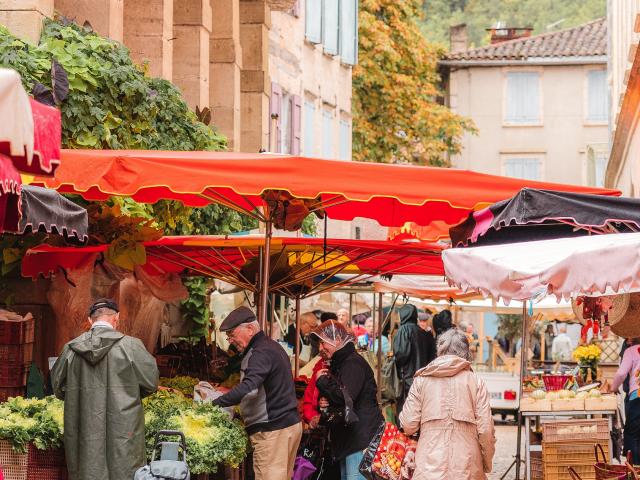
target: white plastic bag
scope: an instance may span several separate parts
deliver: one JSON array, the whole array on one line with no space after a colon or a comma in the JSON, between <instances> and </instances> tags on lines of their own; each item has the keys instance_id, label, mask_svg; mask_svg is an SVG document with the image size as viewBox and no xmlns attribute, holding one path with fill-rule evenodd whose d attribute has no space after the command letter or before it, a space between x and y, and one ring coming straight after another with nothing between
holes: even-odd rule
<instances>
[{"instance_id":1,"label":"white plastic bag","mask_svg":"<svg viewBox=\"0 0 640 480\"><path fill-rule=\"evenodd\" d=\"M221 396L225 393L217 389L209 383L204 381L200 381L194 388L194 392L193 397L195 402L211 402ZM230 417L233 417L233 407L226 407L222 409L228 413Z\"/></svg>"}]
</instances>

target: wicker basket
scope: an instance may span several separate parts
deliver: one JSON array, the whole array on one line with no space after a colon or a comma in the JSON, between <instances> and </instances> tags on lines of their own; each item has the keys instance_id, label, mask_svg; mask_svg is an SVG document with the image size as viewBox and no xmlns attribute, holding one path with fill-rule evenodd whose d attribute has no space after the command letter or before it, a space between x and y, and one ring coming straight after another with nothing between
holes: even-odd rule
<instances>
[{"instance_id":1,"label":"wicker basket","mask_svg":"<svg viewBox=\"0 0 640 480\"><path fill-rule=\"evenodd\" d=\"M567 467L572 467L579 475L584 480L596 480L594 465L596 463L595 450L596 441L581 441L547 442L543 440L543 456L545 480L569 480L571 477ZM605 454L608 456L608 445L603 446Z\"/></svg>"},{"instance_id":2,"label":"wicker basket","mask_svg":"<svg viewBox=\"0 0 640 480\"><path fill-rule=\"evenodd\" d=\"M564 386L567 382L573 376L567 375L544 375L542 376L546 391L557 391L562 390Z\"/></svg>"},{"instance_id":3,"label":"wicker basket","mask_svg":"<svg viewBox=\"0 0 640 480\"><path fill-rule=\"evenodd\" d=\"M544 480L544 466L542 456L542 452L530 452L530 480Z\"/></svg>"},{"instance_id":4,"label":"wicker basket","mask_svg":"<svg viewBox=\"0 0 640 480\"><path fill-rule=\"evenodd\" d=\"M582 441L592 441L596 443L608 444L610 435L607 419L595 419L593 420L577 420L546 422L542 424L543 438L544 442L573 442L578 438Z\"/></svg>"}]
</instances>

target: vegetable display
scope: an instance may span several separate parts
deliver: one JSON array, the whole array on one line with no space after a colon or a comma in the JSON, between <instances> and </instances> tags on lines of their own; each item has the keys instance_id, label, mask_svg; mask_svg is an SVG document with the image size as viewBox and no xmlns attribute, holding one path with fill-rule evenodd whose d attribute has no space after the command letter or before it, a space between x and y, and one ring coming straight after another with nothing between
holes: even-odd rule
<instances>
[{"instance_id":1,"label":"vegetable display","mask_svg":"<svg viewBox=\"0 0 640 480\"><path fill-rule=\"evenodd\" d=\"M162 377L160 379L160 385L180 392L186 396L193 396L194 388L199 382L198 378L187 376L177 376L172 378Z\"/></svg>"},{"instance_id":2,"label":"vegetable display","mask_svg":"<svg viewBox=\"0 0 640 480\"><path fill-rule=\"evenodd\" d=\"M180 430L185 434L188 452L187 459L191 474L214 473L221 464L237 467L245 459L248 442L248 438L241 423L230 418L224 410L209 403L194 403L182 394L166 391L160 391L143 401L145 412L145 426L147 454L150 458L154 445L156 433L160 430ZM52 397L41 399L28 399L17 397L0 404L0 439L9 441L16 452L25 453L30 442L42 451L63 446L64 403Z\"/></svg>"}]
</instances>

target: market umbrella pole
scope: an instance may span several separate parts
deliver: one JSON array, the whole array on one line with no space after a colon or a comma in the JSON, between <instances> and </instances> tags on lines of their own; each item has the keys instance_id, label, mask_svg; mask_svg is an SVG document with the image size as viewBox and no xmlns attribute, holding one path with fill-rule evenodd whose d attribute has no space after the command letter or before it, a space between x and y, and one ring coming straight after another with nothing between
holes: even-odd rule
<instances>
[{"instance_id":1,"label":"market umbrella pole","mask_svg":"<svg viewBox=\"0 0 640 480\"><path fill-rule=\"evenodd\" d=\"M300 297L296 295L295 318L295 332L296 338L295 342L294 363L294 378L297 378L299 374L300 362L300 312L301 306Z\"/></svg>"},{"instance_id":2,"label":"market umbrella pole","mask_svg":"<svg viewBox=\"0 0 640 480\"><path fill-rule=\"evenodd\" d=\"M373 332L377 335L377 340L378 346L376 354L377 361L376 362L376 380L378 387L378 402L381 403L381 377L382 355L382 340L383 318L384 313L383 306L383 293L378 294L379 303L378 308L378 319L376 327ZM376 341L375 337L373 341Z\"/></svg>"},{"instance_id":3,"label":"market umbrella pole","mask_svg":"<svg viewBox=\"0 0 640 480\"><path fill-rule=\"evenodd\" d=\"M522 320L522 339L520 353L520 368L519 391L518 401L520 406L523 393L523 380L526 372L528 352L527 305L527 301L523 301ZM517 428L517 436L516 453L514 461L500 478L500 480L504 480L515 465L516 473L515 480L520 480L521 476L521 470L520 466L524 463L526 468L528 468L527 464L522 458L521 444L522 430L522 414L519 407L517 418L518 425Z\"/></svg>"},{"instance_id":4,"label":"market umbrella pole","mask_svg":"<svg viewBox=\"0 0 640 480\"><path fill-rule=\"evenodd\" d=\"M270 255L273 224L269 218L265 223L265 241L262 260L262 271L260 277L260 312L259 319L261 327L264 330L266 326L268 311L269 288L270 278Z\"/></svg>"}]
</instances>

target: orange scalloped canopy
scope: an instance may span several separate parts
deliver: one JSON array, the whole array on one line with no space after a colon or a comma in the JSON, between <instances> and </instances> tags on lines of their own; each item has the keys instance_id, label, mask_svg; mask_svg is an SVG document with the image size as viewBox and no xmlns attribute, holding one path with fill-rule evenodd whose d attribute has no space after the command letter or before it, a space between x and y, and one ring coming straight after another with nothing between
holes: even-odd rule
<instances>
[{"instance_id":1,"label":"orange scalloped canopy","mask_svg":"<svg viewBox=\"0 0 640 480\"><path fill-rule=\"evenodd\" d=\"M199 152L63 150L61 164L53 178L37 178L34 183L56 189L62 193L77 193L90 200L103 200L113 195L127 195L141 202L153 203L161 199L179 200L190 206L204 206L213 202L223 204L241 211L251 212L263 205L261 195L268 190L284 190L298 198L317 199L311 209L324 209L330 218L346 220L362 217L374 219L384 226L401 226L409 220L423 226L439 220L451 226L465 219L471 211L511 197L524 187L561 191L611 195L620 195L618 191L595 188L529 181L454 169L341 161L279 155L220 152Z\"/></svg>"}]
</instances>

